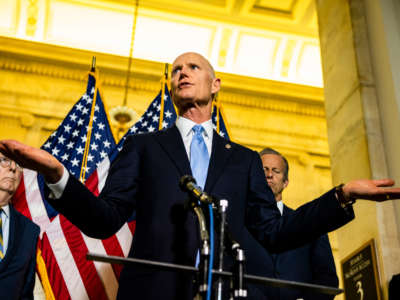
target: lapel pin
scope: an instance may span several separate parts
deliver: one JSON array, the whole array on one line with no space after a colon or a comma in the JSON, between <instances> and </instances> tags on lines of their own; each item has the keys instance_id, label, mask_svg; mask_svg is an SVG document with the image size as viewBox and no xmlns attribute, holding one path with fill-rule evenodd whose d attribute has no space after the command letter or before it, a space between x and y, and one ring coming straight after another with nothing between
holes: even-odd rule
<instances>
[{"instance_id":1,"label":"lapel pin","mask_svg":"<svg viewBox=\"0 0 400 300\"><path fill-rule=\"evenodd\" d=\"M232 146L229 144L227 144L225 145L226 149L231 149Z\"/></svg>"}]
</instances>

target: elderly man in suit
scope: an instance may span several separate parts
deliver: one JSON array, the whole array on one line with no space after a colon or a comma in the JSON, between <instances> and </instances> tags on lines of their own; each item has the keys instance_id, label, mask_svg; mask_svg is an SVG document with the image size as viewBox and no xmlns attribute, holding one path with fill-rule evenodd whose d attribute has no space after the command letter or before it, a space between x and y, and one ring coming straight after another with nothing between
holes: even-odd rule
<instances>
[{"instance_id":1,"label":"elderly man in suit","mask_svg":"<svg viewBox=\"0 0 400 300\"><path fill-rule=\"evenodd\" d=\"M279 253L273 254L274 262L274 276L279 279L303 282L328 286L337 287L339 282L336 273L335 265L329 241L328 236L325 234L301 247ZM265 148L260 153L261 158L264 171L267 182L274 194L279 211L283 215L291 214L293 210L284 204L282 198L282 193L289 183L288 172L289 174L289 165L287 159L279 152L271 148ZM333 299L333 296L320 294L310 294L306 292L294 289L282 289L278 291L279 295L275 298L283 300L299 299L326 300Z\"/></svg>"},{"instance_id":2,"label":"elderly man in suit","mask_svg":"<svg viewBox=\"0 0 400 300\"><path fill-rule=\"evenodd\" d=\"M11 204L11 200L21 180L22 169L14 162L0 153L0 294L2 299L33 299L33 292L35 280L36 249L39 232L39 227L15 210Z\"/></svg>"},{"instance_id":3,"label":"elderly man in suit","mask_svg":"<svg viewBox=\"0 0 400 300\"><path fill-rule=\"evenodd\" d=\"M211 65L204 57L196 53L184 53L173 62L171 80L171 94L179 114L176 124L170 129L156 133L133 136L127 139L123 149L111 167L105 186L98 198L94 196L77 180L67 172L61 163L48 153L11 140L0 141L0 151L13 158L23 166L42 172L53 194L52 205L90 237L105 238L116 232L136 209L136 231L129 256L134 257L190 265L194 266L200 244L196 218L193 213L184 209L184 200L188 197L179 187L179 180L183 175L192 174L198 183L207 193L229 200L228 220L232 234L241 244L247 255L247 272L259 275L272 276L274 263L265 248L271 251L280 251L299 246L350 221L354 217L351 205L354 198L364 198L374 200L386 200L400 197L400 189L384 189L379 186L393 186L392 180L357 180L329 191L324 195L300 208L293 214L281 217L271 191L266 183L258 153L222 138L212 129L211 115L213 98L220 88L220 80L216 78ZM121 273L118 299L157 299L193 299L193 278L182 274L139 267L126 266ZM249 286L249 299L273 299L268 287Z\"/></svg>"}]
</instances>

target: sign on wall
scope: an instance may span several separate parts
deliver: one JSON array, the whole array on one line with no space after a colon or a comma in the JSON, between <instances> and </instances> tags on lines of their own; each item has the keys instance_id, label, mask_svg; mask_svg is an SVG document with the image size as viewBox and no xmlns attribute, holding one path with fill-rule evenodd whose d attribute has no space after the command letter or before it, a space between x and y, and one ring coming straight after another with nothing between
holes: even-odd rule
<instances>
[{"instance_id":1,"label":"sign on wall","mask_svg":"<svg viewBox=\"0 0 400 300\"><path fill-rule=\"evenodd\" d=\"M379 279L377 269L374 240L373 239L368 242L356 250L344 259L341 261L345 298L347 300L380 300L379 283Z\"/></svg>"}]
</instances>

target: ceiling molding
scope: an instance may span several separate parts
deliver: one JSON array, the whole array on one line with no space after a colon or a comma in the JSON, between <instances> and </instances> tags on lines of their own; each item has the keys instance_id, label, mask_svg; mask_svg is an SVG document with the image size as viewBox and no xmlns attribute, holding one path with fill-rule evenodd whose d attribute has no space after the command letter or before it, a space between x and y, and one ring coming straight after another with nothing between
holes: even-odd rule
<instances>
[{"instance_id":1,"label":"ceiling molding","mask_svg":"<svg viewBox=\"0 0 400 300\"><path fill-rule=\"evenodd\" d=\"M79 81L84 81L90 68L92 54L97 57L97 67L100 71L100 79L103 86L110 86L124 88L126 83L126 76L128 59L118 56L92 52L9 38L0 37L0 70L5 70ZM222 102L283 112L309 116L324 117L323 89L319 88L269 80L255 78L224 73L216 73L222 82L222 89L220 93L220 98ZM129 88L153 92L158 92L160 85L159 81L163 74L164 64L155 62L133 59Z\"/></svg>"},{"instance_id":2,"label":"ceiling molding","mask_svg":"<svg viewBox=\"0 0 400 300\"><path fill-rule=\"evenodd\" d=\"M309 37L318 37L318 30L315 25L316 20L308 14L308 8L314 5L312 0L293 0L289 10L284 5L284 1L228 0L177 0L173 1L165 0L148 0L139 2L139 9L145 10L147 9L161 11L179 15L188 16L211 20L214 22L221 22L273 31L277 31L301 35ZM81 0L80 2L90 6L103 5L106 3L112 5L116 3L127 8L125 11L133 10L134 2L127 0Z\"/></svg>"}]
</instances>

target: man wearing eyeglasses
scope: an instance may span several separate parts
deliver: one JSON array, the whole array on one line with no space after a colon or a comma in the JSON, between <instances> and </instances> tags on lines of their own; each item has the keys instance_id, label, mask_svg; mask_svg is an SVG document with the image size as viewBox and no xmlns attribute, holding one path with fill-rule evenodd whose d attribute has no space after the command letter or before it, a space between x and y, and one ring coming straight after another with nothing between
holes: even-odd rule
<instances>
[{"instance_id":1,"label":"man wearing eyeglasses","mask_svg":"<svg viewBox=\"0 0 400 300\"><path fill-rule=\"evenodd\" d=\"M22 168L17 164L0 153L0 294L2 299L33 299L33 292L35 280L36 250L38 237L40 230L38 226L15 210L11 203L12 198L21 180L22 172Z\"/></svg>"}]
</instances>

